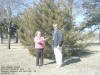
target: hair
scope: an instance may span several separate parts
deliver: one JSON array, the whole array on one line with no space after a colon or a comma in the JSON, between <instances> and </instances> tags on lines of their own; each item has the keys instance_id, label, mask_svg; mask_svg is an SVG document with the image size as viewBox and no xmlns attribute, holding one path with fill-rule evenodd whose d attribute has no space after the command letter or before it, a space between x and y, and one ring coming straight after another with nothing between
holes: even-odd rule
<instances>
[{"instance_id":1,"label":"hair","mask_svg":"<svg viewBox=\"0 0 100 75\"><path fill-rule=\"evenodd\" d=\"M35 36L37 36L38 32L42 33L40 31L36 31Z\"/></svg>"},{"instance_id":2,"label":"hair","mask_svg":"<svg viewBox=\"0 0 100 75\"><path fill-rule=\"evenodd\" d=\"M58 24L53 24L53 28L54 26L58 26L56 27L59 28Z\"/></svg>"}]
</instances>

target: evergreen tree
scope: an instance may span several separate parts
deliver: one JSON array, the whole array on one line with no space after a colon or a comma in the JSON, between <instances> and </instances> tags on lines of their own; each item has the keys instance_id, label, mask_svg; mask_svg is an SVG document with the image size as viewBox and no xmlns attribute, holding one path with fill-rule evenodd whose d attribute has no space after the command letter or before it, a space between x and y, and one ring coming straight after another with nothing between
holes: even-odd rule
<instances>
[{"instance_id":1,"label":"evergreen tree","mask_svg":"<svg viewBox=\"0 0 100 75\"><path fill-rule=\"evenodd\" d=\"M91 33L82 33L80 29L80 25L77 29L75 26L73 22L72 9L73 1L71 0L63 0L59 1L53 0L43 0L41 1L37 3L38 2L32 2L34 3L34 7L32 8L27 9L25 12L23 18L22 16L22 21L20 25L20 35L21 41L26 47L27 45L30 51L30 53L34 55L35 53L34 45L34 41L33 39L36 31L39 30L42 32L45 37L49 38L48 42L46 42L46 47L44 51L46 53L44 53L46 57L51 57L53 53L51 52L53 52L51 46L51 35L48 34L49 31L50 33L53 29L52 25L56 23L57 24L58 24L60 29L63 31L64 35L64 39L63 52L65 56L71 56L73 53L72 52L76 53L81 50L83 50L86 46L87 45L82 42L81 41L89 37L89 36L87 35Z\"/></svg>"}]
</instances>

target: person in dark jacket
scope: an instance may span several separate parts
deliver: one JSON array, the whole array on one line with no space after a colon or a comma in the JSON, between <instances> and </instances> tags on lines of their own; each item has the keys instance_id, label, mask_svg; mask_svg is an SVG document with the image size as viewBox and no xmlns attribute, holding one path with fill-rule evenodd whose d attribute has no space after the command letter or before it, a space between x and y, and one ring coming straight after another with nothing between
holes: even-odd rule
<instances>
[{"instance_id":1,"label":"person in dark jacket","mask_svg":"<svg viewBox=\"0 0 100 75\"><path fill-rule=\"evenodd\" d=\"M62 49L63 39L63 35L62 31L58 29L58 25L57 24L53 24L54 31L52 33L52 44L53 48L56 61L56 63L59 67L60 66L63 64L62 57Z\"/></svg>"}]
</instances>

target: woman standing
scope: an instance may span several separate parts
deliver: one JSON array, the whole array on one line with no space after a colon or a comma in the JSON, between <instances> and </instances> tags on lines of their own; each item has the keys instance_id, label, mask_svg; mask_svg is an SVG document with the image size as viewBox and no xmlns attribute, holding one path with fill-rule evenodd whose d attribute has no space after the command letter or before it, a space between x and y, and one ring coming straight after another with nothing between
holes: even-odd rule
<instances>
[{"instance_id":1,"label":"woman standing","mask_svg":"<svg viewBox=\"0 0 100 75\"><path fill-rule=\"evenodd\" d=\"M35 45L36 53L36 66L43 66L43 57L44 53L43 53L46 39L42 36L40 31L37 31L34 38ZM40 62L39 60L40 58Z\"/></svg>"}]
</instances>

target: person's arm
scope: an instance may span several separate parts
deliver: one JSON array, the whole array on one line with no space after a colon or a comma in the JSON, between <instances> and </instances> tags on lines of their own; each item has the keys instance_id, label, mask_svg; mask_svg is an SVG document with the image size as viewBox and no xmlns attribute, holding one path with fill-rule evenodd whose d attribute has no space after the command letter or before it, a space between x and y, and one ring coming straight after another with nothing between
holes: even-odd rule
<instances>
[{"instance_id":1,"label":"person's arm","mask_svg":"<svg viewBox=\"0 0 100 75\"><path fill-rule=\"evenodd\" d=\"M46 43L45 42L47 39L43 37L42 36L40 44L42 45Z\"/></svg>"},{"instance_id":2,"label":"person's arm","mask_svg":"<svg viewBox=\"0 0 100 75\"><path fill-rule=\"evenodd\" d=\"M42 41L40 40L35 37L34 40L34 42L39 43Z\"/></svg>"},{"instance_id":3,"label":"person's arm","mask_svg":"<svg viewBox=\"0 0 100 75\"><path fill-rule=\"evenodd\" d=\"M42 37L41 40L43 42L47 41L46 40L46 38Z\"/></svg>"},{"instance_id":4,"label":"person's arm","mask_svg":"<svg viewBox=\"0 0 100 75\"><path fill-rule=\"evenodd\" d=\"M47 32L47 34L52 35L53 31L51 32Z\"/></svg>"},{"instance_id":5,"label":"person's arm","mask_svg":"<svg viewBox=\"0 0 100 75\"><path fill-rule=\"evenodd\" d=\"M63 35L62 31L59 31L58 34L59 42L58 40L58 45L61 46L62 46L63 42Z\"/></svg>"}]
</instances>

